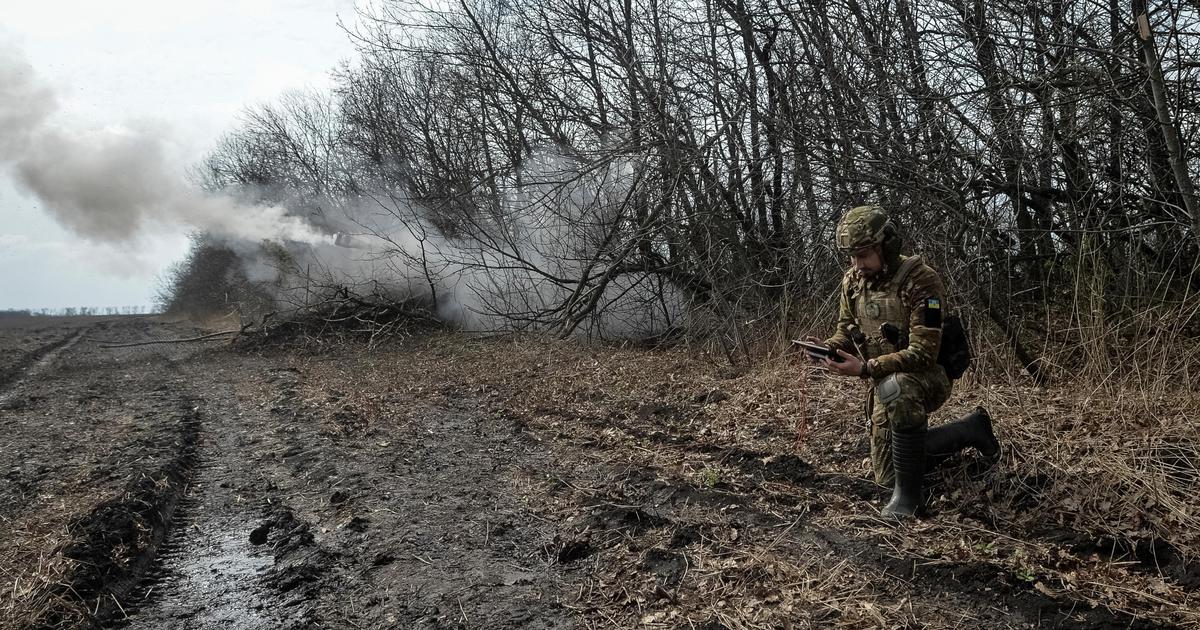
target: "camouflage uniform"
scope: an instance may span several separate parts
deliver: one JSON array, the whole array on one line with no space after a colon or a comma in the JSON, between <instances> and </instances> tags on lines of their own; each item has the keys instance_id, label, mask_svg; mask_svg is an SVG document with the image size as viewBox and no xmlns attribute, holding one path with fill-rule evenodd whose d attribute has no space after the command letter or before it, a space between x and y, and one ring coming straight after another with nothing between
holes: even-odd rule
<instances>
[{"instance_id":1,"label":"camouflage uniform","mask_svg":"<svg viewBox=\"0 0 1200 630\"><path fill-rule=\"evenodd\" d=\"M880 510L881 517L902 519L916 517L923 506L922 488L925 471L968 446L991 458L1001 452L988 413L982 408L957 421L929 428L928 415L946 402L952 389L946 370L937 362L943 335L944 288L940 277L919 258L900 256L901 241L896 229L881 206L855 206L841 218L835 235L838 249L850 256L852 265L843 278L837 330L827 346L859 355L865 362L858 375L873 380L866 413L870 423L871 455L876 481L894 487L890 501ZM868 277L857 267L877 270ZM959 356L959 348L950 348L952 355ZM851 375L840 368L838 374Z\"/></svg>"},{"instance_id":2,"label":"camouflage uniform","mask_svg":"<svg viewBox=\"0 0 1200 630\"><path fill-rule=\"evenodd\" d=\"M937 360L941 338L941 314L945 307L943 284L938 274L923 262L917 262L908 272L902 282L897 282L898 270L906 256L885 262L884 270L869 280L852 267L843 277L837 331L826 343L831 347L847 351L869 361L872 386L866 405L870 426L871 457L876 482L882 485L892 485L894 481L891 430L924 430L928 424L928 416L946 402L951 392L951 382ZM882 402L876 384L894 374L900 387L900 396L887 405ZM908 346L900 351L883 336L880 329L885 322L908 332Z\"/></svg>"}]
</instances>

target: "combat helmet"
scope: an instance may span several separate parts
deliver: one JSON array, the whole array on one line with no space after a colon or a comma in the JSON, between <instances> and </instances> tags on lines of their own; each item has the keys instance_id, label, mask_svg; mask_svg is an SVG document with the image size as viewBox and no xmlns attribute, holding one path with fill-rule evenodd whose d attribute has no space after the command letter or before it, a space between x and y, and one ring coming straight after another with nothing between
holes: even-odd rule
<instances>
[{"instance_id":1,"label":"combat helmet","mask_svg":"<svg viewBox=\"0 0 1200 630\"><path fill-rule=\"evenodd\" d=\"M895 227L882 207L878 205L865 205L852 208L842 218L837 227L835 237L837 247L845 253L874 245L882 245L884 258L890 261L895 259L899 254L901 241Z\"/></svg>"},{"instance_id":2,"label":"combat helmet","mask_svg":"<svg viewBox=\"0 0 1200 630\"><path fill-rule=\"evenodd\" d=\"M844 251L852 251L865 247L884 243L885 229L889 222L888 217L881 206L875 205L864 205L852 208L842 218L836 230L836 243L838 248Z\"/></svg>"}]
</instances>

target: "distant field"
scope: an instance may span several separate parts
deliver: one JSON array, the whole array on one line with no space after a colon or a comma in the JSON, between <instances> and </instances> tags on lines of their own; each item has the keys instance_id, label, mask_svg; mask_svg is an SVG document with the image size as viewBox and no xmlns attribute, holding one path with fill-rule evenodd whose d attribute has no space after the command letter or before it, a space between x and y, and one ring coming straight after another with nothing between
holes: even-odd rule
<instances>
[{"instance_id":1,"label":"distant field","mask_svg":"<svg viewBox=\"0 0 1200 630\"><path fill-rule=\"evenodd\" d=\"M39 330L58 327L75 327L100 321L123 317L148 317L145 315L90 315L86 316L74 315L70 316L50 315L32 315L16 312L8 312L0 311L0 328L27 328L31 330Z\"/></svg>"}]
</instances>

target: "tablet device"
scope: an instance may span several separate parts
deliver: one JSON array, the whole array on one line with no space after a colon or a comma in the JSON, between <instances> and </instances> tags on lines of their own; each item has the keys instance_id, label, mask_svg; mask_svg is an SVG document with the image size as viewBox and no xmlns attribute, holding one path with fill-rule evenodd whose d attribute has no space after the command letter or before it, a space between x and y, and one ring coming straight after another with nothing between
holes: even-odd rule
<instances>
[{"instance_id":1,"label":"tablet device","mask_svg":"<svg viewBox=\"0 0 1200 630\"><path fill-rule=\"evenodd\" d=\"M801 340L793 340L793 343L799 346L803 349L811 356L815 358L828 358L834 362L839 362L843 361L842 357L834 350L825 346Z\"/></svg>"}]
</instances>

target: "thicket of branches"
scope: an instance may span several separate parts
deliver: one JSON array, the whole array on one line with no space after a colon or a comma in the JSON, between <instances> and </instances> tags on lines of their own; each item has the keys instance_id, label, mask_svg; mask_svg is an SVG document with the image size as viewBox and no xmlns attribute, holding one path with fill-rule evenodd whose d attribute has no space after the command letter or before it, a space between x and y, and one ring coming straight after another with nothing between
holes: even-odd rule
<instances>
[{"instance_id":1,"label":"thicket of branches","mask_svg":"<svg viewBox=\"0 0 1200 630\"><path fill-rule=\"evenodd\" d=\"M167 270L155 298L157 310L168 315L189 315L200 319L212 316L227 315L237 307L252 311L265 312L271 308L272 295L248 281L237 253L227 246L199 234L191 236L191 245L187 257Z\"/></svg>"},{"instance_id":2,"label":"thicket of branches","mask_svg":"<svg viewBox=\"0 0 1200 630\"><path fill-rule=\"evenodd\" d=\"M956 305L968 311L977 329L990 328L1035 376L1062 361L1086 362L1105 369L1121 356L1113 348L1132 339L1194 337L1200 217L1193 181L1197 177L1199 6L1190 0L1155 6L1111 1L841 0L819 3L657 0L474 0L426 4L401 0L372 4L347 30L359 45L360 59L340 70L332 94L296 94L252 111L204 165L210 185L299 193L302 199L354 198L382 192L416 202L436 229L449 236L478 234L472 228L505 212L531 158L548 147L585 171L623 161L632 165L629 195L603 219L604 235L577 276L545 278L566 288L564 303L530 317L558 324L597 307L606 285L622 277L648 277L676 288L734 345L742 344L750 320L784 331L797 326L797 304L826 306L801 324L832 316L829 302L844 264L830 244L839 214L857 203L880 202L892 212L909 242L944 272Z\"/></svg>"}]
</instances>

